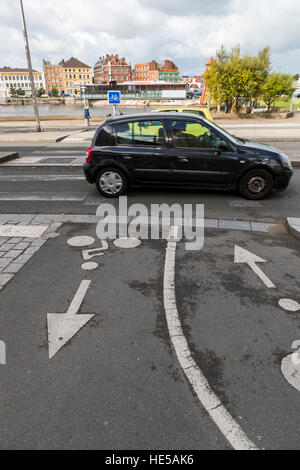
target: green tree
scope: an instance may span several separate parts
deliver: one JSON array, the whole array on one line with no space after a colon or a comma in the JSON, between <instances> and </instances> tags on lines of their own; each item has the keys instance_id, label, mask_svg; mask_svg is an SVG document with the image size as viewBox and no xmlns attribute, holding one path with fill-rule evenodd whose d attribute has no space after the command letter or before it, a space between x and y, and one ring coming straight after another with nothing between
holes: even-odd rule
<instances>
[{"instance_id":1,"label":"green tree","mask_svg":"<svg viewBox=\"0 0 300 470\"><path fill-rule=\"evenodd\" d=\"M16 94L19 96L25 96L25 91L20 88L16 90Z\"/></svg>"},{"instance_id":2,"label":"green tree","mask_svg":"<svg viewBox=\"0 0 300 470\"><path fill-rule=\"evenodd\" d=\"M286 98L290 98L295 90L294 83L294 79L291 74L279 73L271 73L266 79L261 89L260 97L264 100L267 105L267 109L270 110L278 99L282 97Z\"/></svg>"},{"instance_id":3,"label":"green tree","mask_svg":"<svg viewBox=\"0 0 300 470\"><path fill-rule=\"evenodd\" d=\"M44 88L42 87L38 89L37 92L37 96L39 97L43 96L46 92Z\"/></svg>"},{"instance_id":4,"label":"green tree","mask_svg":"<svg viewBox=\"0 0 300 470\"><path fill-rule=\"evenodd\" d=\"M55 87L54 86L51 90L50 95L53 97L57 97L59 96L59 92L57 88Z\"/></svg>"},{"instance_id":5,"label":"green tree","mask_svg":"<svg viewBox=\"0 0 300 470\"><path fill-rule=\"evenodd\" d=\"M216 54L216 56L212 61L204 75L209 93L211 99L217 103L222 103L227 102L233 112L238 112L243 105L259 96L261 87L270 71L270 48L264 48L257 56L241 55L240 46L233 47L229 54L223 46Z\"/></svg>"},{"instance_id":6,"label":"green tree","mask_svg":"<svg viewBox=\"0 0 300 470\"><path fill-rule=\"evenodd\" d=\"M15 87L11 86L10 89L10 94L11 96L15 96L17 93L17 91Z\"/></svg>"}]
</instances>

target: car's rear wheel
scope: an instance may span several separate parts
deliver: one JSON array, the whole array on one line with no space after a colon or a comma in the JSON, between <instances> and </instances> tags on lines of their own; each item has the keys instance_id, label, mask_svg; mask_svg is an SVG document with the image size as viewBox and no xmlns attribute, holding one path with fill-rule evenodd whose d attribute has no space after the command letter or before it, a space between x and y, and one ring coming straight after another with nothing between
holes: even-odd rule
<instances>
[{"instance_id":1,"label":"car's rear wheel","mask_svg":"<svg viewBox=\"0 0 300 470\"><path fill-rule=\"evenodd\" d=\"M115 198L125 193L128 187L128 182L126 177L122 171L118 169L114 168L108 168L101 171L97 176L96 182L97 188L100 193L106 197L111 198Z\"/></svg>"},{"instance_id":2,"label":"car's rear wheel","mask_svg":"<svg viewBox=\"0 0 300 470\"><path fill-rule=\"evenodd\" d=\"M248 172L242 178L239 185L239 191L243 197L247 199L254 200L261 200L267 197L271 192L274 186L274 181L272 175L266 170L258 168Z\"/></svg>"}]
</instances>

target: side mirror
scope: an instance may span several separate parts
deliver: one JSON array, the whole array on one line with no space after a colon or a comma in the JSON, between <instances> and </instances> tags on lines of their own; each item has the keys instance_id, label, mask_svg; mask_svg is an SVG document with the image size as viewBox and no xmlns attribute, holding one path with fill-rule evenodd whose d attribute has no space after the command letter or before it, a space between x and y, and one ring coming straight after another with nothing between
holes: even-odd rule
<instances>
[{"instance_id":1,"label":"side mirror","mask_svg":"<svg viewBox=\"0 0 300 470\"><path fill-rule=\"evenodd\" d=\"M218 150L222 152L225 151L229 151L229 147L227 143L225 142L227 141L220 141L220 142L218 146Z\"/></svg>"}]
</instances>

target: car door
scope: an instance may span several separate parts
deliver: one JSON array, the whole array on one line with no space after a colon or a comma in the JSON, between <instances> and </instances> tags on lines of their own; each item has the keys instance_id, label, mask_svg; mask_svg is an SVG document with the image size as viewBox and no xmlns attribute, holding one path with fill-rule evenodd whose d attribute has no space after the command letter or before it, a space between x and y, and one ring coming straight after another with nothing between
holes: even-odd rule
<instances>
[{"instance_id":1,"label":"car door","mask_svg":"<svg viewBox=\"0 0 300 470\"><path fill-rule=\"evenodd\" d=\"M152 184L159 183L168 183L171 179L171 165L172 159L168 152L168 143L165 125L163 120L148 119L146 120L140 120L120 122L116 129L116 145L114 152L118 154L118 158L121 164L125 166L131 177L136 182Z\"/></svg>"},{"instance_id":2,"label":"car door","mask_svg":"<svg viewBox=\"0 0 300 470\"><path fill-rule=\"evenodd\" d=\"M169 131L172 137L172 144L173 164L172 166L174 182L185 185L195 185L216 187L221 186L225 187L234 183L235 176L239 168L239 158L234 148L229 145L226 149L219 149L220 142L222 141L222 136L218 134L206 125L203 121L191 120L184 118L173 120L169 120Z\"/></svg>"}]
</instances>

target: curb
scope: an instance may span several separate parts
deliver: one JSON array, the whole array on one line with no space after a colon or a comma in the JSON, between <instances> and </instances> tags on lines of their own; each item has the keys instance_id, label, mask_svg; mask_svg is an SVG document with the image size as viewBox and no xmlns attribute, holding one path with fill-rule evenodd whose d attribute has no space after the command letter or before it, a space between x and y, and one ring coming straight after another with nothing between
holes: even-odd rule
<instances>
[{"instance_id":1,"label":"curb","mask_svg":"<svg viewBox=\"0 0 300 470\"><path fill-rule=\"evenodd\" d=\"M296 238L300 240L300 218L287 218L287 224L289 233L295 237Z\"/></svg>"},{"instance_id":2,"label":"curb","mask_svg":"<svg viewBox=\"0 0 300 470\"><path fill-rule=\"evenodd\" d=\"M10 153L1 153L0 151L0 164L5 162L19 158L19 154L18 152Z\"/></svg>"},{"instance_id":3,"label":"curb","mask_svg":"<svg viewBox=\"0 0 300 470\"><path fill-rule=\"evenodd\" d=\"M291 161L292 167L295 169L300 168L300 158L299 160L293 161Z\"/></svg>"}]
</instances>

